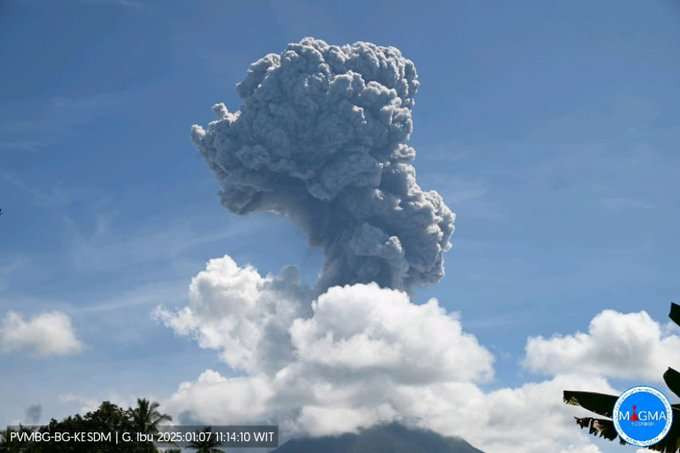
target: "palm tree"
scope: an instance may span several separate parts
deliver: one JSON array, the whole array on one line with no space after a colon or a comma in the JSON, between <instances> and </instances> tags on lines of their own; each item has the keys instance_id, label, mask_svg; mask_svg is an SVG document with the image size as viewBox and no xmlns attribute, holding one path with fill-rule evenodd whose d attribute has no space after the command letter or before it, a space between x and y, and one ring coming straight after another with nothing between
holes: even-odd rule
<instances>
[{"instance_id":1,"label":"palm tree","mask_svg":"<svg viewBox=\"0 0 680 453\"><path fill-rule=\"evenodd\" d=\"M163 414L158 411L159 404L156 402L151 402L146 399L137 399L137 407L128 409L128 415L131 426L134 431L147 434L158 434L160 424L165 421L171 421L172 417L166 414Z\"/></svg>"},{"instance_id":2,"label":"palm tree","mask_svg":"<svg viewBox=\"0 0 680 453\"><path fill-rule=\"evenodd\" d=\"M216 448L222 445L221 444L216 436L213 436L211 427L206 427L200 431L196 431L196 440L190 443L189 447L195 449L197 453L224 453L224 449Z\"/></svg>"}]
</instances>

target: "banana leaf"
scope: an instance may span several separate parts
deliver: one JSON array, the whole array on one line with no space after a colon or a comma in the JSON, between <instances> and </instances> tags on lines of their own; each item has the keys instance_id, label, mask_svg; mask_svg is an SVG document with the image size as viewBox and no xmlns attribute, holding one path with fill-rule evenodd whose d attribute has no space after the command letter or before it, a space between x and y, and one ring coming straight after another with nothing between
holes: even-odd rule
<instances>
[{"instance_id":1,"label":"banana leaf","mask_svg":"<svg viewBox=\"0 0 680 453\"><path fill-rule=\"evenodd\" d=\"M590 417L584 418L575 418L576 424L583 429L587 429L589 434L596 437L604 438L611 441L618 439L621 444L627 443L621 438L617 434L612 421L607 419L598 419ZM677 408L673 408L673 420L670 431L661 441L646 448L650 450L666 453L676 453L680 448L680 412Z\"/></svg>"},{"instance_id":2,"label":"banana leaf","mask_svg":"<svg viewBox=\"0 0 680 453\"><path fill-rule=\"evenodd\" d=\"M606 417L612 417L614 406L618 397L613 395L604 394L592 392L574 391L568 391L568 390L563 393L564 402L568 404L582 407L599 415Z\"/></svg>"},{"instance_id":3,"label":"banana leaf","mask_svg":"<svg viewBox=\"0 0 680 453\"><path fill-rule=\"evenodd\" d=\"M665 382L669 389L678 396L680 396L680 373L674 369L669 367L663 376Z\"/></svg>"},{"instance_id":4,"label":"banana leaf","mask_svg":"<svg viewBox=\"0 0 680 453\"><path fill-rule=\"evenodd\" d=\"M606 419L600 419L589 417L583 418L575 418L577 425L582 429L587 429L589 434L598 437L602 437L608 440L612 441L619 438L621 444L625 444L625 441L619 437L612 420Z\"/></svg>"},{"instance_id":5,"label":"banana leaf","mask_svg":"<svg viewBox=\"0 0 680 453\"><path fill-rule=\"evenodd\" d=\"M670 431L660 442L651 446L647 447L648 449L665 453L676 453L680 448L680 411L673 407L673 419Z\"/></svg>"},{"instance_id":6,"label":"banana leaf","mask_svg":"<svg viewBox=\"0 0 680 453\"><path fill-rule=\"evenodd\" d=\"M669 316L671 320L673 320L676 324L680 325L680 305L673 303L671 303L671 308Z\"/></svg>"}]
</instances>

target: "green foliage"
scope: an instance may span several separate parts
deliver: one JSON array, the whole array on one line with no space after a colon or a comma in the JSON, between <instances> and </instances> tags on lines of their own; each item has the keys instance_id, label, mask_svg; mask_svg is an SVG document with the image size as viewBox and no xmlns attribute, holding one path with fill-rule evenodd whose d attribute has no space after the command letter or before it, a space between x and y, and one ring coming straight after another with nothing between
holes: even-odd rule
<instances>
[{"instance_id":1,"label":"green foliage","mask_svg":"<svg viewBox=\"0 0 680 453\"><path fill-rule=\"evenodd\" d=\"M202 430L196 432L197 436L197 440L191 443L190 446L191 448L196 450L197 453L222 453L225 451L217 447L221 445L216 436L211 435L212 431L210 427L206 427ZM203 435L199 437L200 434L204 434Z\"/></svg>"},{"instance_id":2,"label":"green foliage","mask_svg":"<svg viewBox=\"0 0 680 453\"><path fill-rule=\"evenodd\" d=\"M136 408L127 409L127 415L128 419L131 424L133 431L149 434L157 434L160 424L164 421L171 421L172 419L169 415L161 414L158 410L159 404L156 402L151 402L145 399L138 399Z\"/></svg>"},{"instance_id":3,"label":"green foliage","mask_svg":"<svg viewBox=\"0 0 680 453\"><path fill-rule=\"evenodd\" d=\"M150 402L145 399L137 399L137 407L125 409L107 401L102 402L97 410L86 413L83 417L79 414L67 417L59 421L52 419L49 424L39 429L39 433L69 433L73 435L77 433L111 433L111 440L97 440L90 442L58 442L53 439L48 442L21 442L12 437L12 432L9 428L0 434L0 453L107 453L111 452L134 453L154 453L158 451L151 441L141 442L133 441L116 443L115 438L122 439L124 433L132 433L157 434L161 423L165 421L170 421L172 417L158 412L158 403ZM28 428L20 427L19 431L27 433L31 432Z\"/></svg>"},{"instance_id":4,"label":"green foliage","mask_svg":"<svg viewBox=\"0 0 680 453\"><path fill-rule=\"evenodd\" d=\"M21 433L30 433L30 429L19 425L19 429L15 430L11 429L8 426L4 431L0 432L0 453L20 453L29 450L22 450L23 446L21 442L15 438L13 438L12 434Z\"/></svg>"}]
</instances>

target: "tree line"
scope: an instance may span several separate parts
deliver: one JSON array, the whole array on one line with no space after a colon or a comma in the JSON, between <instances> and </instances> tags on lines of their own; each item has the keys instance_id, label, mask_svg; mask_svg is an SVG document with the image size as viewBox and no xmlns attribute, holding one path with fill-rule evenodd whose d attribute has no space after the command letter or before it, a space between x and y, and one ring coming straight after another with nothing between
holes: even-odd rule
<instances>
[{"instance_id":1,"label":"tree line","mask_svg":"<svg viewBox=\"0 0 680 453\"><path fill-rule=\"evenodd\" d=\"M17 434L37 432L42 433L110 433L115 440L116 432L121 439L124 433L143 433L149 438L156 438L163 423L172 421L172 417L159 411L159 404L145 399L138 399L135 407L122 408L106 400L96 409L83 415L77 414L60 420L52 419L48 424L35 429L20 425L15 428L7 427L4 431L0 431L0 453L107 453L111 452L134 453L154 453L162 451L166 453L181 453L181 448L170 448L159 450L152 441L137 441L135 435L130 442L118 443L108 440L89 442L58 442L53 439L49 441L31 441L21 440ZM196 436L197 440L189 445L190 449L200 453L223 453L219 443L213 436ZM211 432L211 427L205 427L202 431Z\"/></svg>"}]
</instances>

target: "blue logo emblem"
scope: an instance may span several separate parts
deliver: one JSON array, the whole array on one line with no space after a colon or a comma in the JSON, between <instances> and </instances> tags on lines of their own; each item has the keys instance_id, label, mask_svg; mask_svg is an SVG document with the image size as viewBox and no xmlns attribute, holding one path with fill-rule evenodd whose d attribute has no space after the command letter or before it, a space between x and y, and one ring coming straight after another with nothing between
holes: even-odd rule
<instances>
[{"instance_id":1,"label":"blue logo emblem","mask_svg":"<svg viewBox=\"0 0 680 453\"><path fill-rule=\"evenodd\" d=\"M613 412L613 420L615 428L622 439L635 446L646 447L659 442L668 434L672 423L672 408L666 397L659 391L650 387L641 386L631 388L620 395L615 404Z\"/></svg>"}]
</instances>

